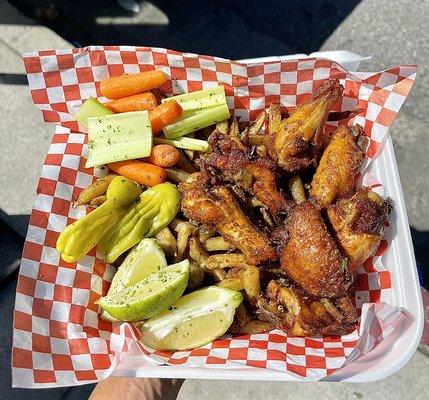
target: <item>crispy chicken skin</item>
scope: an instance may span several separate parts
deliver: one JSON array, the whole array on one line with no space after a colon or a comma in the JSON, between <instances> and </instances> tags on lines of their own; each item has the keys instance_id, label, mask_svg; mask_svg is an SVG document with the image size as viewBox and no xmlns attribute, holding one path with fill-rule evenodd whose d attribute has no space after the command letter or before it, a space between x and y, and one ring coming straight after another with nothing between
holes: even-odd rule
<instances>
[{"instance_id":1,"label":"crispy chicken skin","mask_svg":"<svg viewBox=\"0 0 429 400\"><path fill-rule=\"evenodd\" d=\"M279 329L283 329L290 334L300 336L329 335L341 335L349 333L354 330L357 317L355 310L349 298L345 297L338 299L330 300L326 298L318 299L310 296L301 289L287 280L282 278L278 278L269 282L265 293L259 296L256 304L257 310L256 312L260 319L271 322Z\"/></svg>"},{"instance_id":2,"label":"crispy chicken skin","mask_svg":"<svg viewBox=\"0 0 429 400\"><path fill-rule=\"evenodd\" d=\"M356 143L356 139L352 132L351 128L346 126L340 126L335 132L329 144L323 154L315 174L311 183L310 194L313 200L320 208L324 208L328 206L338 199L351 196L354 191L354 184L355 178L364 159L364 155L362 151Z\"/></svg>"},{"instance_id":3,"label":"crispy chicken skin","mask_svg":"<svg viewBox=\"0 0 429 400\"><path fill-rule=\"evenodd\" d=\"M216 130L211 134L209 141L213 152L203 158L209 168L213 169L216 174L220 174L222 179L236 184L243 189L256 197L259 201L265 205L272 215L276 216L289 211L293 203L285 198L283 194L277 189L277 168L274 162L267 158L258 156L255 151L245 145L238 139L224 134Z\"/></svg>"},{"instance_id":4,"label":"crispy chicken skin","mask_svg":"<svg viewBox=\"0 0 429 400\"><path fill-rule=\"evenodd\" d=\"M384 200L376 193L369 190L368 188L363 187L358 190L354 196L349 199L344 199L339 201L335 204L328 207L327 212L329 221L333 229L335 238L340 248L350 261L350 269L353 274L377 249L388 225L388 216L391 206L389 200Z\"/></svg>"},{"instance_id":5,"label":"crispy chicken skin","mask_svg":"<svg viewBox=\"0 0 429 400\"><path fill-rule=\"evenodd\" d=\"M280 250L281 267L289 278L295 282L311 295L330 298L341 297L346 293L352 281L352 276L349 271L347 258L343 257L335 242L329 233L320 213L314 205L307 201L296 206L288 218L286 224L288 236L287 242Z\"/></svg>"},{"instance_id":6,"label":"crispy chicken skin","mask_svg":"<svg viewBox=\"0 0 429 400\"><path fill-rule=\"evenodd\" d=\"M230 190L224 185L213 183L214 177L210 176L207 172L199 172L191 175L186 182L180 183L179 188L182 194L182 211L188 219L195 222L202 223L216 230L229 242L242 251L246 260L249 265L256 265L276 259L276 253L267 236L257 229L244 213L241 209L239 204Z\"/></svg>"},{"instance_id":7,"label":"crispy chicken skin","mask_svg":"<svg viewBox=\"0 0 429 400\"><path fill-rule=\"evenodd\" d=\"M329 79L322 84L314 93L310 100L298 106L296 110L287 118L283 120L279 117L280 110L278 106L273 106L270 113L269 130L269 139L267 145L270 157L287 173L297 173L313 164L317 158L317 153L323 143L323 129L330 110L335 102L339 100L343 90L337 79Z\"/></svg>"}]
</instances>

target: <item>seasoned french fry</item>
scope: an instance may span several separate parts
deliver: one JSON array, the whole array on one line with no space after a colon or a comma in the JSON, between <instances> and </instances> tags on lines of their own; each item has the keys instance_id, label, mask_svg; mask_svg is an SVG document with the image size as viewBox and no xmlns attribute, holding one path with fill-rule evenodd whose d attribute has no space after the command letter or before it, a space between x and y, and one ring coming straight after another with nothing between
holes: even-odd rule
<instances>
[{"instance_id":1,"label":"seasoned french fry","mask_svg":"<svg viewBox=\"0 0 429 400\"><path fill-rule=\"evenodd\" d=\"M226 135L228 133L228 129L229 125L228 120L226 120L224 121L218 122L216 125L216 130L217 130L222 133Z\"/></svg>"},{"instance_id":2,"label":"seasoned french fry","mask_svg":"<svg viewBox=\"0 0 429 400\"><path fill-rule=\"evenodd\" d=\"M235 277L233 278L238 278L242 279L243 275L243 269L239 267L235 267L230 269L226 272L226 278L230 278Z\"/></svg>"},{"instance_id":3,"label":"seasoned french fry","mask_svg":"<svg viewBox=\"0 0 429 400\"><path fill-rule=\"evenodd\" d=\"M176 239L173 235L168 227L166 227L159 231L158 233L155 237L156 242L157 242L164 252L168 257L176 257L177 255L177 243Z\"/></svg>"},{"instance_id":4,"label":"seasoned french fry","mask_svg":"<svg viewBox=\"0 0 429 400\"><path fill-rule=\"evenodd\" d=\"M247 266L245 259L243 254L216 254L214 255L210 255L205 261L205 268L210 269L215 269L222 268L220 269L229 268L243 268Z\"/></svg>"},{"instance_id":5,"label":"seasoned french fry","mask_svg":"<svg viewBox=\"0 0 429 400\"><path fill-rule=\"evenodd\" d=\"M233 324L231 326L228 331L233 334L240 334L243 332L244 328L249 321L251 320L251 316L250 314L243 303L242 303L236 308L235 312Z\"/></svg>"},{"instance_id":6,"label":"seasoned french fry","mask_svg":"<svg viewBox=\"0 0 429 400\"><path fill-rule=\"evenodd\" d=\"M205 250L201 242L196 238L191 238L189 242L189 256L199 265L205 270L206 270L206 260L207 260L209 256L207 252Z\"/></svg>"},{"instance_id":7,"label":"seasoned french fry","mask_svg":"<svg viewBox=\"0 0 429 400\"><path fill-rule=\"evenodd\" d=\"M191 260L190 263L189 267L189 271L188 288L191 290L197 289L201 286L204 279L204 272L203 270L195 261Z\"/></svg>"},{"instance_id":8,"label":"seasoned french fry","mask_svg":"<svg viewBox=\"0 0 429 400\"><path fill-rule=\"evenodd\" d=\"M204 242L210 238L216 235L216 231L211 228L204 225L200 225L198 229L199 233L199 238L201 242Z\"/></svg>"},{"instance_id":9,"label":"seasoned french fry","mask_svg":"<svg viewBox=\"0 0 429 400\"><path fill-rule=\"evenodd\" d=\"M169 227L174 230L175 230L178 224L185 222L186 222L188 221L177 218L175 218L170 222Z\"/></svg>"},{"instance_id":10,"label":"seasoned french fry","mask_svg":"<svg viewBox=\"0 0 429 400\"><path fill-rule=\"evenodd\" d=\"M105 194L109 185L113 179L118 175L109 174L99 179L95 182L83 190L76 199L74 203L74 207L85 204L90 204L91 200L95 198Z\"/></svg>"},{"instance_id":11,"label":"seasoned french fry","mask_svg":"<svg viewBox=\"0 0 429 400\"><path fill-rule=\"evenodd\" d=\"M237 140L240 136L240 134L237 120L238 119L234 118L231 124L229 131L229 135L234 138L237 138Z\"/></svg>"},{"instance_id":12,"label":"seasoned french fry","mask_svg":"<svg viewBox=\"0 0 429 400\"><path fill-rule=\"evenodd\" d=\"M248 142L248 143L250 146L254 146L265 145L269 137L268 135L264 134L259 134L255 135L249 135Z\"/></svg>"},{"instance_id":13,"label":"seasoned french fry","mask_svg":"<svg viewBox=\"0 0 429 400\"><path fill-rule=\"evenodd\" d=\"M303 184L301 178L297 175L292 177L288 180L288 185L291 192L293 198L296 203L299 204L305 201L306 197Z\"/></svg>"},{"instance_id":14,"label":"seasoned french fry","mask_svg":"<svg viewBox=\"0 0 429 400\"><path fill-rule=\"evenodd\" d=\"M244 327L241 333L246 334L256 334L266 332L271 330L275 328L275 326L269 322L266 322L255 319L247 323Z\"/></svg>"},{"instance_id":15,"label":"seasoned french fry","mask_svg":"<svg viewBox=\"0 0 429 400\"><path fill-rule=\"evenodd\" d=\"M176 163L176 167L180 170L182 170L187 173L190 174L197 171L192 162L188 159L187 155L180 151L180 158L178 162Z\"/></svg>"},{"instance_id":16,"label":"seasoned french fry","mask_svg":"<svg viewBox=\"0 0 429 400\"><path fill-rule=\"evenodd\" d=\"M184 149L186 150L184 150L190 160L193 161L195 159L196 151L192 150Z\"/></svg>"},{"instance_id":17,"label":"seasoned french fry","mask_svg":"<svg viewBox=\"0 0 429 400\"><path fill-rule=\"evenodd\" d=\"M235 249L233 245L226 241L223 237L219 236L218 236L207 239L203 244L205 249L205 250L209 252L214 251L231 251Z\"/></svg>"},{"instance_id":18,"label":"seasoned french fry","mask_svg":"<svg viewBox=\"0 0 429 400\"><path fill-rule=\"evenodd\" d=\"M238 278L226 278L218 283L217 285L227 288L232 290L239 291L244 289L244 284L242 279Z\"/></svg>"},{"instance_id":19,"label":"seasoned french fry","mask_svg":"<svg viewBox=\"0 0 429 400\"><path fill-rule=\"evenodd\" d=\"M259 269L253 266L250 266L243 270L243 277L244 289L250 301L254 300L259 295L261 291L260 282L260 276Z\"/></svg>"},{"instance_id":20,"label":"seasoned french fry","mask_svg":"<svg viewBox=\"0 0 429 400\"><path fill-rule=\"evenodd\" d=\"M177 233L177 254L174 260L175 263L182 261L185 252L188 246L189 239L191 235L196 234L197 228L188 222L181 222L174 228Z\"/></svg>"},{"instance_id":21,"label":"seasoned french fry","mask_svg":"<svg viewBox=\"0 0 429 400\"><path fill-rule=\"evenodd\" d=\"M279 130L282 116L281 115L281 111L280 104L276 103L270 106L268 113L268 120L269 122L268 127L268 131L271 133L275 132Z\"/></svg>"},{"instance_id":22,"label":"seasoned french fry","mask_svg":"<svg viewBox=\"0 0 429 400\"><path fill-rule=\"evenodd\" d=\"M327 298L321 298L320 301L326 309L327 312L336 320L340 322L342 322L344 320L344 316L335 306L332 302L332 301Z\"/></svg>"},{"instance_id":23,"label":"seasoned french fry","mask_svg":"<svg viewBox=\"0 0 429 400\"><path fill-rule=\"evenodd\" d=\"M226 273L224 270L220 269L216 269L214 270L209 270L208 273L213 277L216 282L220 282L224 280L226 277Z\"/></svg>"},{"instance_id":24,"label":"seasoned french fry","mask_svg":"<svg viewBox=\"0 0 429 400\"><path fill-rule=\"evenodd\" d=\"M187 180L190 174L187 172L178 168L165 168L165 169L167 173L167 179L175 183L179 183L183 182Z\"/></svg>"},{"instance_id":25,"label":"seasoned french fry","mask_svg":"<svg viewBox=\"0 0 429 400\"><path fill-rule=\"evenodd\" d=\"M107 196L105 195L101 195L94 198L90 201L90 205L96 207L100 206L102 204L107 200Z\"/></svg>"},{"instance_id":26,"label":"seasoned french fry","mask_svg":"<svg viewBox=\"0 0 429 400\"><path fill-rule=\"evenodd\" d=\"M253 135L257 135L263 126L266 120L267 115L265 111L263 111L254 122L253 122L249 128L249 137L251 137Z\"/></svg>"}]
</instances>

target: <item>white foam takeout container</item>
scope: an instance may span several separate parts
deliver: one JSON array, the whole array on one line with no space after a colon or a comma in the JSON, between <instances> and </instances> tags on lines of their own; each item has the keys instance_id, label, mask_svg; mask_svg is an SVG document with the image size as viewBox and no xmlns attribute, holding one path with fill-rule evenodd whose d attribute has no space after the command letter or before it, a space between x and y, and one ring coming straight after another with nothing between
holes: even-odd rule
<instances>
[{"instance_id":1,"label":"white foam takeout container","mask_svg":"<svg viewBox=\"0 0 429 400\"><path fill-rule=\"evenodd\" d=\"M396 341L391 345L381 344L368 354L327 377L323 381L365 382L383 379L402 368L411 358L418 346L423 330L424 319L420 288L406 210L391 136L388 134L382 153L370 164L368 172L384 186L384 195L391 197L394 203L388 235L389 249L383 256L383 263L390 272L392 281L391 298L387 301L390 305L400 308L407 316L404 326ZM122 362L116 368L112 375L127 377L149 377L174 378L284 381L299 381L303 379L286 373L261 368L247 367L232 369L193 368L178 366L157 365L152 360L141 355L136 346L133 346ZM347 51L315 52L309 55L301 54L240 60L247 64L312 57L326 58L337 62L349 71L356 71L361 61L368 60L371 56L364 57Z\"/></svg>"}]
</instances>

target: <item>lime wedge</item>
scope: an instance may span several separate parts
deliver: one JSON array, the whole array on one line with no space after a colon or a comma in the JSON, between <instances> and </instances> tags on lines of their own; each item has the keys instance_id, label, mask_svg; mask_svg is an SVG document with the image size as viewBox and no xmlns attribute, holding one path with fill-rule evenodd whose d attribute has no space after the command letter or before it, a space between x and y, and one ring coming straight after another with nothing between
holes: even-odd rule
<instances>
[{"instance_id":1,"label":"lime wedge","mask_svg":"<svg viewBox=\"0 0 429 400\"><path fill-rule=\"evenodd\" d=\"M171 265L162 269L158 272L152 274L137 283L126 288L116 293L101 298L98 303L111 317L121 321L138 321L149 318L163 311L177 300L183 293L187 285L189 274L189 261L185 260L179 263Z\"/></svg>"},{"instance_id":2,"label":"lime wedge","mask_svg":"<svg viewBox=\"0 0 429 400\"><path fill-rule=\"evenodd\" d=\"M154 239L144 239L132 249L118 269L114 276L107 295L111 295L139 282L150 275L159 271L167 266L166 258L162 250Z\"/></svg>"},{"instance_id":3,"label":"lime wedge","mask_svg":"<svg viewBox=\"0 0 429 400\"><path fill-rule=\"evenodd\" d=\"M243 295L239 292L217 286L212 286L187 294L181 298L165 311L147 321L142 327L142 341L147 345L158 350L184 350L199 347L208 343L225 333L233 322L235 310L242 301Z\"/></svg>"},{"instance_id":4,"label":"lime wedge","mask_svg":"<svg viewBox=\"0 0 429 400\"><path fill-rule=\"evenodd\" d=\"M144 239L132 249L118 269L114 276L110 287L107 294L111 296L149 276L151 274L159 271L167 266L166 258L162 250L154 239ZM101 318L110 321L117 321L104 310L101 310Z\"/></svg>"}]
</instances>

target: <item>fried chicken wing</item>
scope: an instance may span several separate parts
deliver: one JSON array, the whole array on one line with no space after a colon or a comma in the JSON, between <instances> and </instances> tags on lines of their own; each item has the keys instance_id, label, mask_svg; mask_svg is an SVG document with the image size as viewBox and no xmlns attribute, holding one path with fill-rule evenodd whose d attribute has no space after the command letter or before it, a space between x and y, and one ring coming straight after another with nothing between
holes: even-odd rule
<instances>
[{"instance_id":1,"label":"fried chicken wing","mask_svg":"<svg viewBox=\"0 0 429 400\"><path fill-rule=\"evenodd\" d=\"M317 157L317 153L320 149L323 143L323 129L330 110L335 102L339 100L343 90L337 79L331 79L324 82L315 92L310 100L298 106L296 110L287 118L281 121L279 116L280 110L276 105L270 110L269 137L267 144L270 157L287 173L295 173L299 172L313 164Z\"/></svg>"},{"instance_id":2,"label":"fried chicken wing","mask_svg":"<svg viewBox=\"0 0 429 400\"><path fill-rule=\"evenodd\" d=\"M359 128L352 128L345 126L340 126L335 132L329 144L323 154L315 174L311 183L310 194L314 201L320 208L324 208L330 205L337 199L351 196L353 194L355 178L363 161L364 156L363 152L356 143L357 135L352 134Z\"/></svg>"},{"instance_id":3,"label":"fried chicken wing","mask_svg":"<svg viewBox=\"0 0 429 400\"><path fill-rule=\"evenodd\" d=\"M182 194L182 212L192 221L204 224L216 230L229 242L242 251L248 264L255 265L276 259L276 253L267 236L256 228L241 209L239 204L230 190L224 185L213 183L214 178L205 172L191 174L187 181L180 184L179 188Z\"/></svg>"},{"instance_id":4,"label":"fried chicken wing","mask_svg":"<svg viewBox=\"0 0 429 400\"><path fill-rule=\"evenodd\" d=\"M254 150L248 147L238 139L224 134L218 131L214 131L209 140L213 152L203 158L209 168L214 169L216 174L220 174L222 179L236 184L249 193L255 196L269 211L274 216L289 211L293 203L285 198L283 194L277 189L277 168L274 162L267 158L258 156Z\"/></svg>"},{"instance_id":5,"label":"fried chicken wing","mask_svg":"<svg viewBox=\"0 0 429 400\"><path fill-rule=\"evenodd\" d=\"M340 200L335 204L328 207L327 212L328 217L333 229L336 240L341 249L348 258L350 262L351 273L354 273L377 249L388 225L388 217L391 207L390 202L367 188L361 187L352 198Z\"/></svg>"},{"instance_id":6,"label":"fried chicken wing","mask_svg":"<svg viewBox=\"0 0 429 400\"><path fill-rule=\"evenodd\" d=\"M352 276L349 271L347 258L343 257L335 242L329 233L323 220L317 208L309 202L305 202L296 206L288 218L286 225L288 237L286 244L280 250L281 267L289 277L311 295L331 298L344 296L352 281Z\"/></svg>"},{"instance_id":7,"label":"fried chicken wing","mask_svg":"<svg viewBox=\"0 0 429 400\"><path fill-rule=\"evenodd\" d=\"M311 297L298 287L287 280L279 278L269 282L265 294L260 295L257 300L257 310L256 312L260 319L270 322L278 328L282 329L291 334L299 336L330 335L341 335L349 333L354 330L357 317L354 307L348 297L332 300L325 298L319 299Z\"/></svg>"}]
</instances>

